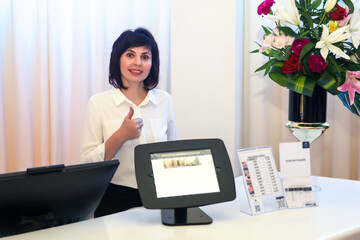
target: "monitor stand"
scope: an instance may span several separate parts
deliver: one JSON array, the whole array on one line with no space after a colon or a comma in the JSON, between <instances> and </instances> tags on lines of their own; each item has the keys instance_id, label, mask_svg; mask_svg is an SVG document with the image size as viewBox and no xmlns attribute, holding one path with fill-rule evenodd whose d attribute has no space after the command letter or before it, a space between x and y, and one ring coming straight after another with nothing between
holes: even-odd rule
<instances>
[{"instance_id":1,"label":"monitor stand","mask_svg":"<svg viewBox=\"0 0 360 240\"><path fill-rule=\"evenodd\" d=\"M161 211L162 219L162 223L165 225L172 226L193 225L197 225L208 224L212 223L212 218L211 218L204 212L198 207L193 207L195 208L184 208L166 209L162 209Z\"/></svg>"}]
</instances>

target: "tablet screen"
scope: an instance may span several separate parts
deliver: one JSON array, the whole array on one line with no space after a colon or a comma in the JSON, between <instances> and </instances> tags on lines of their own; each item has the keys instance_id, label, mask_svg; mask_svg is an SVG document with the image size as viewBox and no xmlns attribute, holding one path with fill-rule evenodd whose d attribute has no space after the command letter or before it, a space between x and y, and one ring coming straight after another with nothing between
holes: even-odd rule
<instances>
[{"instance_id":1,"label":"tablet screen","mask_svg":"<svg viewBox=\"0 0 360 240\"><path fill-rule=\"evenodd\" d=\"M209 193L220 192L219 185L215 169L213 157L211 149L202 149L198 150L192 150L169 152L153 153L150 155L152 168L153 172L157 198L162 198L187 195Z\"/></svg>"}]
</instances>

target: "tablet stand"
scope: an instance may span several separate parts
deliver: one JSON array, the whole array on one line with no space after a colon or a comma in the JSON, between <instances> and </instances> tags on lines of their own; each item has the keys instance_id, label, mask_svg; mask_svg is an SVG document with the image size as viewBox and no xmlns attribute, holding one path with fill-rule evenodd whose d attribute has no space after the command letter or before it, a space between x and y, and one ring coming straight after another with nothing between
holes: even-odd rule
<instances>
[{"instance_id":1,"label":"tablet stand","mask_svg":"<svg viewBox=\"0 0 360 240\"><path fill-rule=\"evenodd\" d=\"M211 218L204 212L198 207L193 207L195 208L184 208L166 209L162 209L161 211L162 219L162 223L165 225L172 226L193 225L197 225L208 224L212 223L212 218Z\"/></svg>"}]
</instances>

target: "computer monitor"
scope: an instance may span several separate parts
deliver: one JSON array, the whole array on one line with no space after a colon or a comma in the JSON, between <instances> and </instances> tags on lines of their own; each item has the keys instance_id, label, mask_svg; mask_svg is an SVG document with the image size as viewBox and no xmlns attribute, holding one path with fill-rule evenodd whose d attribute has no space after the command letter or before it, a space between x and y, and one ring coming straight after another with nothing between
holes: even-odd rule
<instances>
[{"instance_id":1,"label":"computer monitor","mask_svg":"<svg viewBox=\"0 0 360 240\"><path fill-rule=\"evenodd\" d=\"M0 174L0 237L8 236L76 222L86 220L92 217L110 182L119 164L118 160L107 161L66 166L62 165L56 165L32 168L26 170L28 171Z\"/></svg>"},{"instance_id":2,"label":"computer monitor","mask_svg":"<svg viewBox=\"0 0 360 240\"><path fill-rule=\"evenodd\" d=\"M200 206L233 200L236 196L234 177L229 157L223 141L219 139L193 139L191 140L184 140L154 143L139 145L135 147L135 167L136 175L139 191L144 207L150 209L162 209L162 222L166 225L188 225L207 224L212 223L212 219L198 207Z\"/></svg>"}]
</instances>

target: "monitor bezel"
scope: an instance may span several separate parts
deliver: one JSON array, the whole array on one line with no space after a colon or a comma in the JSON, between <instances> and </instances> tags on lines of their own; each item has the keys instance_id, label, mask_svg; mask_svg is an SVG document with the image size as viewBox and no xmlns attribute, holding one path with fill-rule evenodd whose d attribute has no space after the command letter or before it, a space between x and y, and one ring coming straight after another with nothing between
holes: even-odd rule
<instances>
[{"instance_id":1,"label":"monitor bezel","mask_svg":"<svg viewBox=\"0 0 360 240\"><path fill-rule=\"evenodd\" d=\"M152 143L139 145L135 147L135 169L137 182L140 195L143 204L145 208L154 209L190 208L234 200L236 197L234 178L232 167L225 145L221 139L191 139L189 140L182 140L162 142ZM203 150L205 149L210 149L212 153L215 169L220 191L218 192L207 193L179 196L166 197L158 198L156 192L156 188L154 179L154 175L151 163L151 154L158 153L162 153L197 150Z\"/></svg>"},{"instance_id":2,"label":"monitor bezel","mask_svg":"<svg viewBox=\"0 0 360 240\"><path fill-rule=\"evenodd\" d=\"M18 172L6 173L0 175L0 187L4 192L7 188L7 194L2 197L0 209L3 214L0 217L0 237L9 236L39 230L46 228L87 220L92 217L116 170L120 163L118 159L117 160L104 161L71 165L66 166L63 164L30 168L25 171ZM64 197L63 192L67 192ZM81 194L81 201L79 198Z\"/></svg>"}]
</instances>

